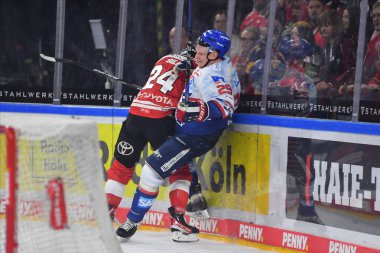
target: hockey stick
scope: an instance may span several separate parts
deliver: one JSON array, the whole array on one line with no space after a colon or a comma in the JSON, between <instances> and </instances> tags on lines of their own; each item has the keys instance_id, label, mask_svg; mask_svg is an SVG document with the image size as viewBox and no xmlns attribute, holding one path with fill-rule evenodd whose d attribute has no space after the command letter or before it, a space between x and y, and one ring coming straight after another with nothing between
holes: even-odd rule
<instances>
[{"instance_id":1,"label":"hockey stick","mask_svg":"<svg viewBox=\"0 0 380 253\"><path fill-rule=\"evenodd\" d=\"M191 26L192 20L191 21L192 15L192 0L188 0L188 43L187 47L188 52L187 53L186 66L186 70L185 89L185 96L184 101L185 105L187 105L189 101L189 81L191 73L191 69L190 71L191 65L191 57L190 53L192 40L192 24Z\"/></svg>"},{"instance_id":2,"label":"hockey stick","mask_svg":"<svg viewBox=\"0 0 380 253\"><path fill-rule=\"evenodd\" d=\"M45 60L47 61L56 63L57 62L61 62L66 64L70 64L81 68L94 73L98 74L117 81L120 81L120 83L132 88L139 90L141 90L142 87L139 86L131 83L128 83L117 77L105 72L98 69L92 68L78 63L73 61L74 60L61 58L56 58L51 56L47 56L43 54L40 54L40 57Z\"/></svg>"}]
</instances>

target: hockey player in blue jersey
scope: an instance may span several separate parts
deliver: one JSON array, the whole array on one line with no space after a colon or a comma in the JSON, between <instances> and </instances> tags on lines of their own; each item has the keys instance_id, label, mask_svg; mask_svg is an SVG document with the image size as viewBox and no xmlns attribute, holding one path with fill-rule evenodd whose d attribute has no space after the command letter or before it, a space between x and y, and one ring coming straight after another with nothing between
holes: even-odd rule
<instances>
[{"instance_id":1,"label":"hockey player in blue jersey","mask_svg":"<svg viewBox=\"0 0 380 253\"><path fill-rule=\"evenodd\" d=\"M152 205L158 194L159 188L167 177L174 173L180 172L182 167L195 158L204 154L213 148L226 128L231 123L232 115L237 106L240 92L240 83L236 72L229 58L225 55L230 47L231 41L225 33L214 30L208 30L199 37L197 42L195 59L198 65L190 77L189 84L189 101L185 102L183 96L177 108L176 113L177 126L175 135L167 140L160 148L147 158L140 176L140 181L135 193L130 211L127 215L127 221L119 227L116 232L119 238L128 239L134 235L145 215ZM184 217L184 212L170 207L169 211L171 218L171 230L173 234L173 240L177 242L185 242L197 241L199 230L195 227L188 225ZM188 189L191 182L185 179L176 181L174 187L181 189Z\"/></svg>"}]
</instances>

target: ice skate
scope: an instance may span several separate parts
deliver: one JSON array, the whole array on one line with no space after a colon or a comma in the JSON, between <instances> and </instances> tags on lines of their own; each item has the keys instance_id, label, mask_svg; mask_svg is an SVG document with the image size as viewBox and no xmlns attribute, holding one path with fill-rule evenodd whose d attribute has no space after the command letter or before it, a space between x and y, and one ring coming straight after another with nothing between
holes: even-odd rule
<instances>
[{"instance_id":1,"label":"ice skate","mask_svg":"<svg viewBox=\"0 0 380 253\"><path fill-rule=\"evenodd\" d=\"M298 212L296 220L301 221L317 224L324 225L324 224L321 219L320 219L313 206L307 207L309 206L304 206L300 205L298 209Z\"/></svg>"},{"instance_id":2,"label":"ice skate","mask_svg":"<svg viewBox=\"0 0 380 253\"><path fill-rule=\"evenodd\" d=\"M172 237L173 241L178 242L195 242L199 240L197 236L198 232L199 234L199 229L188 224L187 223L184 217L183 213L176 213L173 207L169 207L169 213L171 217L171 225Z\"/></svg>"},{"instance_id":3,"label":"ice skate","mask_svg":"<svg viewBox=\"0 0 380 253\"><path fill-rule=\"evenodd\" d=\"M201 190L200 185L196 185L195 190L196 192L192 195L186 208L186 212L192 217L196 219L206 219L210 218L210 216L207 210L208 207L207 202Z\"/></svg>"},{"instance_id":4,"label":"ice skate","mask_svg":"<svg viewBox=\"0 0 380 253\"><path fill-rule=\"evenodd\" d=\"M139 223L135 223L127 219L127 221L119 227L116 231L117 236L119 241L121 242L125 242L129 240L135 233L137 230L139 226Z\"/></svg>"},{"instance_id":5,"label":"ice skate","mask_svg":"<svg viewBox=\"0 0 380 253\"><path fill-rule=\"evenodd\" d=\"M312 223L323 225L324 225L324 224L317 214L309 216L306 216L298 214L296 219L299 221L302 221Z\"/></svg>"}]
</instances>

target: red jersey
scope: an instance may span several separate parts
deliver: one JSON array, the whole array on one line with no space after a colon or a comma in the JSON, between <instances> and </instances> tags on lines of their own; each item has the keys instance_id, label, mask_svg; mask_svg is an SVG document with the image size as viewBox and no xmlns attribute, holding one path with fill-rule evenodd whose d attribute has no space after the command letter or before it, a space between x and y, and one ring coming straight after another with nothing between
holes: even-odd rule
<instances>
[{"instance_id":1,"label":"red jersey","mask_svg":"<svg viewBox=\"0 0 380 253\"><path fill-rule=\"evenodd\" d=\"M267 26L267 24L268 20L256 10L254 10L251 12L245 17L240 26L240 31L242 31L246 28L249 27L253 27L258 29L263 27Z\"/></svg>"},{"instance_id":2,"label":"red jersey","mask_svg":"<svg viewBox=\"0 0 380 253\"><path fill-rule=\"evenodd\" d=\"M131 105L130 112L132 114L149 118L162 118L172 114L175 110L185 87L186 71L181 71L177 73L174 69L175 65L187 59L180 55L173 55L175 54L165 56L158 60L154 66L147 81L134 100Z\"/></svg>"},{"instance_id":3,"label":"red jersey","mask_svg":"<svg viewBox=\"0 0 380 253\"><path fill-rule=\"evenodd\" d=\"M377 79L376 74L378 72L376 68L376 61L380 60L380 34L378 34L374 36L373 35L367 46L367 50L364 58L363 67L363 83L367 83L371 82L371 79L375 78L374 82Z\"/></svg>"}]
</instances>

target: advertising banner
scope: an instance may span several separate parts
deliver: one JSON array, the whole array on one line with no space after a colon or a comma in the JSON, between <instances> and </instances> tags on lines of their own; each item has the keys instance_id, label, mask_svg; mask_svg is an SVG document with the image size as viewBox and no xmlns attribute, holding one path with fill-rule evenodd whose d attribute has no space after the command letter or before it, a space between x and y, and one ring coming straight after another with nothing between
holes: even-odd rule
<instances>
[{"instance_id":1,"label":"advertising banner","mask_svg":"<svg viewBox=\"0 0 380 253\"><path fill-rule=\"evenodd\" d=\"M62 89L61 100L62 104L81 105L113 106L114 92L112 88L108 90L95 88L91 89L76 88L74 89ZM53 91L49 89L34 87L17 87L10 85L3 85L0 91L0 102L8 102L31 103L41 103L52 104L53 98ZM130 106L133 100L139 91L130 87L125 87L122 92L121 100L122 106Z\"/></svg>"},{"instance_id":2,"label":"advertising banner","mask_svg":"<svg viewBox=\"0 0 380 253\"><path fill-rule=\"evenodd\" d=\"M379 235L380 217L380 155L380 146L354 143L292 137L288 137L287 186L287 218L322 224L333 227Z\"/></svg>"},{"instance_id":3,"label":"advertising banner","mask_svg":"<svg viewBox=\"0 0 380 253\"><path fill-rule=\"evenodd\" d=\"M368 124L337 121L328 121L283 117L238 114L232 126L227 129L214 148L205 155L194 160L193 165L197 170L204 194L209 206L210 219L200 221L188 217L190 223L199 227L202 233L220 235L248 242L259 243L301 252L335 252L380 253L379 241L380 213L380 144L380 128L375 124ZM112 162L115 143L125 116L121 111L113 110L118 115L110 118L111 113L92 107L85 116L93 119L98 123L100 150L105 179L107 170ZM144 219L143 225L168 228L169 224L167 209L170 204L168 194L170 187L161 187L159 195L150 212ZM131 183L127 185L122 204L116 214L119 220L124 219L139 180L142 166L152 151L149 144L142 153ZM0 160L0 165L5 169L4 160ZM0 179L0 187L4 187L4 180ZM9 107L18 109L12 103ZM72 106L68 112L72 112Z\"/></svg>"},{"instance_id":4,"label":"advertising banner","mask_svg":"<svg viewBox=\"0 0 380 253\"><path fill-rule=\"evenodd\" d=\"M268 95L266 106L268 115L282 115L302 117L328 119L350 120L352 115L353 108L351 99L338 98L333 101L325 98L317 98L311 101L303 102L291 101L288 96L282 97ZM360 101L359 116L359 120L363 122L373 122L380 123L380 105L379 98L371 101L362 100ZM242 94L237 112L240 113L251 113L260 114L260 110L263 106L261 100L262 100L261 95L252 95Z\"/></svg>"},{"instance_id":5,"label":"advertising banner","mask_svg":"<svg viewBox=\"0 0 380 253\"><path fill-rule=\"evenodd\" d=\"M269 214L269 173L270 135L260 135L255 133L239 132L227 130L213 149L203 156L195 159L193 165L196 168L203 192L208 200L208 205L212 208L239 210L244 212L265 214ZM113 157L114 147L121 125L102 124L98 124L100 138L101 154L105 172L110 167ZM133 177L133 183L129 184L125 193L126 198L132 197L139 181L139 177L146 158L153 152L148 144L142 153ZM161 187L157 200L168 201L168 193L170 188L166 187ZM249 218L254 221L254 214Z\"/></svg>"},{"instance_id":6,"label":"advertising banner","mask_svg":"<svg viewBox=\"0 0 380 253\"><path fill-rule=\"evenodd\" d=\"M270 146L270 136L261 134L241 132L227 130L220 139L216 146L204 156L196 160L196 166L203 189L210 206L215 208L244 211L245 212L265 214L269 214L269 188L270 166L269 162Z\"/></svg>"},{"instance_id":7,"label":"advertising banner","mask_svg":"<svg viewBox=\"0 0 380 253\"><path fill-rule=\"evenodd\" d=\"M284 229L258 225L237 220L212 218L205 220L199 220L186 216L187 222L196 227L202 232L198 235L202 238L205 234L209 235L219 235L217 239L223 241L233 237L240 245L257 245L257 243L273 246L270 250L280 250L277 252L296 252L319 253L323 252L330 253L380 253L380 249L376 249L363 246L348 242L341 241L288 230ZM147 227L164 228L170 228L170 219L167 212L149 211L145 216L142 222L143 228ZM120 222L124 222L126 215L130 209L128 208L117 209L116 216Z\"/></svg>"}]
</instances>

